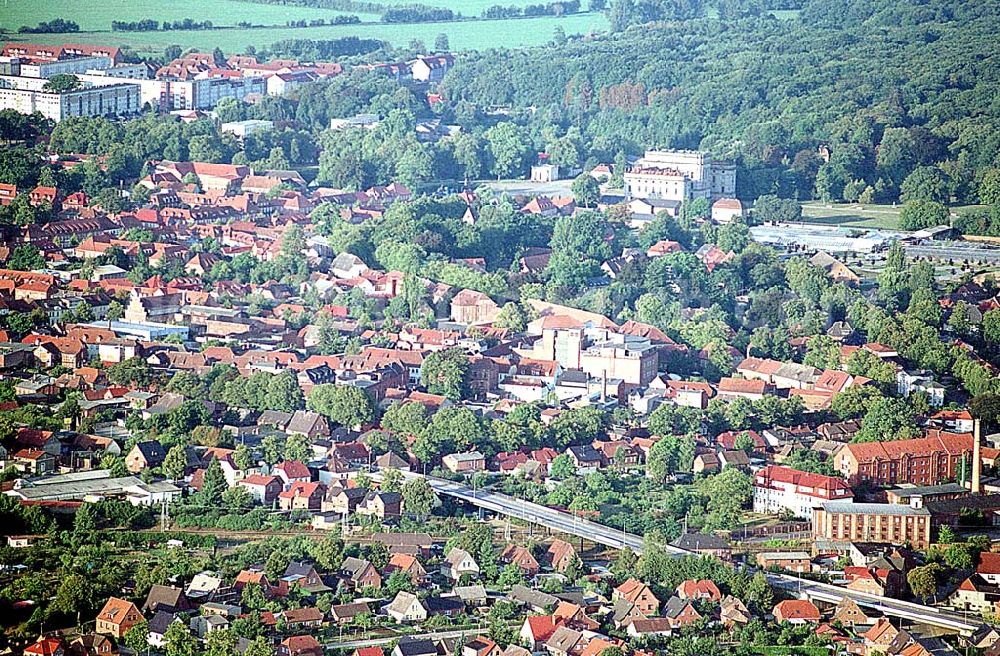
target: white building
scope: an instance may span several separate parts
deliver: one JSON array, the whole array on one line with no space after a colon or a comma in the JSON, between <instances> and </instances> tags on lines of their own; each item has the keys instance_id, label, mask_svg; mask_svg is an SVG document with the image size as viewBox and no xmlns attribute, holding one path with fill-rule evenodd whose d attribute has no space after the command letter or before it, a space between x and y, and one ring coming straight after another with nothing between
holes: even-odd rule
<instances>
[{"instance_id":1,"label":"white building","mask_svg":"<svg viewBox=\"0 0 1000 656\"><path fill-rule=\"evenodd\" d=\"M110 85L100 87L90 86L60 93L45 90L46 79L18 76L0 76L0 109L11 109L24 114L39 113L52 120L58 122L70 117L127 116L137 114L141 109L140 90L137 85L124 83L116 79Z\"/></svg>"},{"instance_id":2,"label":"white building","mask_svg":"<svg viewBox=\"0 0 1000 656\"><path fill-rule=\"evenodd\" d=\"M926 371L908 371L902 370L897 373L897 393L905 397L917 392L925 392L929 399L929 404L934 407L944 406L945 388L934 380L933 375Z\"/></svg>"},{"instance_id":3,"label":"white building","mask_svg":"<svg viewBox=\"0 0 1000 656\"><path fill-rule=\"evenodd\" d=\"M756 473L754 481L753 502L754 512L777 515L787 511L798 517L811 519L814 508L833 500L853 500L853 492L847 482L842 479L798 470L778 465L770 465Z\"/></svg>"},{"instance_id":4,"label":"white building","mask_svg":"<svg viewBox=\"0 0 1000 656\"><path fill-rule=\"evenodd\" d=\"M150 79L143 77L117 77L106 71L92 71L78 76L80 80L95 87L104 86L125 82L139 86L141 102L140 107L146 105L161 111L212 109L224 98L232 98L242 101L253 94L263 96L267 92L266 81L263 77L226 77L198 78L186 80Z\"/></svg>"},{"instance_id":5,"label":"white building","mask_svg":"<svg viewBox=\"0 0 1000 656\"><path fill-rule=\"evenodd\" d=\"M20 65L20 75L28 77L49 78L55 75L66 74L80 74L92 70L101 70L111 68L113 64L111 57L78 57L53 61L31 60L23 60Z\"/></svg>"},{"instance_id":6,"label":"white building","mask_svg":"<svg viewBox=\"0 0 1000 656\"><path fill-rule=\"evenodd\" d=\"M258 132L270 130L273 128L273 121L265 120L248 119L246 120L222 123L220 127L221 132L229 132L242 139L251 134Z\"/></svg>"},{"instance_id":7,"label":"white building","mask_svg":"<svg viewBox=\"0 0 1000 656\"><path fill-rule=\"evenodd\" d=\"M626 199L641 198L653 198L682 201L700 198L712 199L736 195L736 165L712 161L710 153L685 150L654 151L648 151L624 173Z\"/></svg>"}]
</instances>

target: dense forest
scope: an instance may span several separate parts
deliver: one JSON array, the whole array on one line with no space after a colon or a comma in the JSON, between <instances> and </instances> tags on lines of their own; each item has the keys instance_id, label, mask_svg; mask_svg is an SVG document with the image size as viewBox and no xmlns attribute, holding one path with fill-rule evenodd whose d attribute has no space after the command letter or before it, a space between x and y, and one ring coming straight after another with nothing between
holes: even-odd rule
<instances>
[{"instance_id":1,"label":"dense forest","mask_svg":"<svg viewBox=\"0 0 1000 656\"><path fill-rule=\"evenodd\" d=\"M701 148L741 163L741 196L751 199L768 192L790 197L891 202L916 198L967 203L980 201L982 180L996 163L998 140L996 100L1000 73L994 35L1000 22L1000 4L994 0L975 2L952 0L903 1L811 0L794 21L757 16L725 21L704 17L623 28L611 36L570 40L556 48L485 52L463 56L445 78L444 91L453 107L537 108L531 115L517 116L537 134L540 124L579 127L592 158L611 162L620 151L633 155L650 146ZM613 15L628 6L647 17L699 15L699 3L615 1L609 10ZM671 5L672 12L650 10L648 6Z\"/></svg>"}]
</instances>

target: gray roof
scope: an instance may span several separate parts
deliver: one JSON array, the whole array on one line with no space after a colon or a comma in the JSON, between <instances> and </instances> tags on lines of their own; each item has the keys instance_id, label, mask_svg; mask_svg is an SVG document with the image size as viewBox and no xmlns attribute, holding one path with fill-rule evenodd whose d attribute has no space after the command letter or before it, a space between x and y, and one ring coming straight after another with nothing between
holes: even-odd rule
<instances>
[{"instance_id":1,"label":"gray roof","mask_svg":"<svg viewBox=\"0 0 1000 656\"><path fill-rule=\"evenodd\" d=\"M399 639L396 648L402 656L436 656L437 650L433 642L426 638L420 638L404 637Z\"/></svg>"},{"instance_id":2,"label":"gray roof","mask_svg":"<svg viewBox=\"0 0 1000 656\"><path fill-rule=\"evenodd\" d=\"M905 487L901 487L888 490L888 493L903 497L922 496L930 496L942 494L967 494L969 490L957 483L944 483L946 484Z\"/></svg>"},{"instance_id":3,"label":"gray roof","mask_svg":"<svg viewBox=\"0 0 1000 656\"><path fill-rule=\"evenodd\" d=\"M848 513L853 514L886 515L921 516L929 516L930 512L925 508L913 508L909 506L900 504L859 503L842 501L823 502L822 507L826 512L838 514Z\"/></svg>"},{"instance_id":4,"label":"gray roof","mask_svg":"<svg viewBox=\"0 0 1000 656\"><path fill-rule=\"evenodd\" d=\"M487 599L487 593L483 585L470 585L468 586L457 586L453 588L453 593L459 598L467 602L472 600Z\"/></svg>"},{"instance_id":5,"label":"gray roof","mask_svg":"<svg viewBox=\"0 0 1000 656\"><path fill-rule=\"evenodd\" d=\"M508 598L513 601L538 608L554 607L559 601L557 597L539 590L529 588L521 584L515 584L508 593Z\"/></svg>"},{"instance_id":6,"label":"gray roof","mask_svg":"<svg viewBox=\"0 0 1000 656\"><path fill-rule=\"evenodd\" d=\"M689 533L679 537L671 543L672 546L693 551L704 550L721 550L730 548L729 542L722 538L711 534Z\"/></svg>"}]
</instances>

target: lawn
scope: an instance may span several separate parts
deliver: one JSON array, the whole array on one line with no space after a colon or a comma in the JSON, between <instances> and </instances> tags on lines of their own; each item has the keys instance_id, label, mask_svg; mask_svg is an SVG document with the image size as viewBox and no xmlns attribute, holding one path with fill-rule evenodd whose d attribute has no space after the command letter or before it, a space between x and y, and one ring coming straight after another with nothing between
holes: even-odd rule
<instances>
[{"instance_id":1,"label":"lawn","mask_svg":"<svg viewBox=\"0 0 1000 656\"><path fill-rule=\"evenodd\" d=\"M218 46L228 53L243 52L248 45L260 48L282 39L332 39L348 36L382 39L396 46L405 46L415 38L430 46L439 33L449 36L450 47L455 50L471 50L495 47L518 47L542 45L551 40L556 26L561 26L566 34L588 34L606 29L607 23L603 14L590 12L563 17L547 17L486 21L462 21L438 23L345 25L303 28L272 27L248 29L231 28L195 31L119 32L83 32L71 34L40 34L18 35L18 40L42 43L93 43L131 46L140 52L162 52L164 47L174 44L208 50ZM211 2L248 7L254 10L280 10L287 13L275 22L306 17L292 14L296 8L241 3L230 0L210 0ZM219 24L224 19L216 13L203 11L191 18L211 16ZM259 21L255 14L239 15L240 20ZM73 12L63 11L64 17L73 20L82 19ZM192 6L197 0L174 0ZM163 14L148 17L162 20ZM23 3L27 0L11 0ZM82 0L87 4L94 0Z\"/></svg>"},{"instance_id":2,"label":"lawn","mask_svg":"<svg viewBox=\"0 0 1000 656\"><path fill-rule=\"evenodd\" d=\"M842 205L822 204L818 202L803 204L803 220L807 223L863 228L898 229L899 208L888 205L870 205L846 204Z\"/></svg>"}]
</instances>

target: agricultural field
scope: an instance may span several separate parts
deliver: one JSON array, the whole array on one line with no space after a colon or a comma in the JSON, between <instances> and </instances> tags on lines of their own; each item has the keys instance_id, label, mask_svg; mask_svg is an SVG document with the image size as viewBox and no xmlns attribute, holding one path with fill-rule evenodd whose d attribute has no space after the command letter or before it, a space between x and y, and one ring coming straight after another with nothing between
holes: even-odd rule
<instances>
[{"instance_id":1,"label":"agricultural field","mask_svg":"<svg viewBox=\"0 0 1000 656\"><path fill-rule=\"evenodd\" d=\"M485 21L462 21L435 23L391 24L374 23L301 28L271 27L244 29L237 28L183 31L129 32L84 32L68 34L29 34L8 36L21 40L42 43L94 43L131 46L140 53L161 52L165 46L175 44L187 48L210 50L218 46L228 53L243 52L249 44L258 49L283 39L332 39L348 36L380 39L396 46L405 46L414 39L420 39L430 46L438 34L447 34L453 50L474 50L495 47L519 47L541 45L551 40L557 26L562 27L566 34L588 34L606 29L607 23L603 13L582 13L570 16L527 18ZM291 8L233 2L226 0L211 0L211 2L242 6L257 10L276 9L292 12ZM217 12L204 12L191 16L214 17L221 23L223 19ZM75 13L64 12L67 19L77 20ZM256 21L249 13L239 19ZM147 17L163 20L163 14ZM292 20L292 13L287 13L284 20ZM192 4L197 0L180 0Z\"/></svg>"},{"instance_id":2,"label":"agricultural field","mask_svg":"<svg viewBox=\"0 0 1000 656\"><path fill-rule=\"evenodd\" d=\"M234 0L173 0L167 3L148 3L131 0L6 0L4 10L0 12L0 29L15 32L22 25L33 26L59 17L76 22L84 32L110 31L112 21L134 21L145 19L171 22L188 18L198 21L211 20L217 25L233 25L242 21L265 25L282 25L291 20L330 19L343 12L305 7L259 4ZM374 15L358 15L364 20L378 20ZM22 35L26 38L40 35Z\"/></svg>"}]
</instances>

